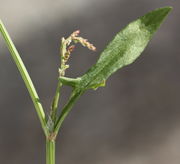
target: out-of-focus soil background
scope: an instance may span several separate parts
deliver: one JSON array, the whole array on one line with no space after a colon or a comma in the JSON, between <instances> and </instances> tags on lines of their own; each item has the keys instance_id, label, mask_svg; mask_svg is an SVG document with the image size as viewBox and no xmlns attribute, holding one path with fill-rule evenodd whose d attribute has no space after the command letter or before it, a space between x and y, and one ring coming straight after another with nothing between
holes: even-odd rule
<instances>
[{"instance_id":1,"label":"out-of-focus soil background","mask_svg":"<svg viewBox=\"0 0 180 164\"><path fill-rule=\"evenodd\" d=\"M115 34L123 28L126 24L149 11L162 6L171 5L174 9L142 55L136 62L113 75L107 82L106 87L101 88L96 91L89 91L82 96L64 123L57 141L57 163L68 164L152 164L176 164L180 163L180 36L179 32L180 26L180 1L144 0L75 0L71 1L59 0L49 1L51 0L13 0L0 0L0 16L7 28L29 71L47 113L56 87L57 79L57 70L59 63L59 43L62 36L67 37L73 30L80 29L83 37L87 38L97 46L97 52L93 53L79 46L74 53L70 61L71 67L67 72L68 77L76 77L82 75L97 59L100 53ZM15 65L12 60L2 38L0 38L0 163L11 164L36 164L45 163L45 140L35 111L30 98ZM70 88L64 88L62 101L65 101L70 92Z\"/></svg>"}]
</instances>

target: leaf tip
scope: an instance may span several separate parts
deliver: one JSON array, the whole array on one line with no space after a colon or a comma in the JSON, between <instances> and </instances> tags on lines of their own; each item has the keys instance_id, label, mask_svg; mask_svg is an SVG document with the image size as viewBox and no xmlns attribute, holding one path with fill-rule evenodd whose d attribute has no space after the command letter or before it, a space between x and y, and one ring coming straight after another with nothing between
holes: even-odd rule
<instances>
[{"instance_id":1,"label":"leaf tip","mask_svg":"<svg viewBox=\"0 0 180 164\"><path fill-rule=\"evenodd\" d=\"M174 8L171 6L168 6L161 8L164 9L168 11L170 11Z\"/></svg>"},{"instance_id":2,"label":"leaf tip","mask_svg":"<svg viewBox=\"0 0 180 164\"><path fill-rule=\"evenodd\" d=\"M158 10L164 13L165 17L173 8L172 6L165 6L167 7L163 7L156 10Z\"/></svg>"},{"instance_id":3,"label":"leaf tip","mask_svg":"<svg viewBox=\"0 0 180 164\"><path fill-rule=\"evenodd\" d=\"M159 8L152 11L148 13L142 17L140 18L141 22L148 30L149 31L152 33L154 33L159 27L163 22L164 20L172 9L172 7L171 6L167 6L165 7Z\"/></svg>"}]
</instances>

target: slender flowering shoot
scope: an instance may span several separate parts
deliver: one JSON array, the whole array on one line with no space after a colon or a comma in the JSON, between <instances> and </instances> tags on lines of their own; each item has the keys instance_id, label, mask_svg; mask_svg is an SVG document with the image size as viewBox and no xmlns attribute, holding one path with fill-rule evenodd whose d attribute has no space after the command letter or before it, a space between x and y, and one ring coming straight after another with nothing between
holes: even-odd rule
<instances>
[{"instance_id":1,"label":"slender flowering shoot","mask_svg":"<svg viewBox=\"0 0 180 164\"><path fill-rule=\"evenodd\" d=\"M88 41L88 40L81 37L79 37L80 31L81 30L77 30L73 32L67 39L63 38L62 37L60 49L61 64L59 70L59 75L60 77L64 77L65 76L65 72L68 67L69 69L69 65L65 63L69 62L68 61L68 58L69 60L71 54L75 48L75 45L71 45L72 42L74 42L74 44L79 43L83 46L88 48L90 50L95 51L96 49L96 47L92 44L89 42Z\"/></svg>"},{"instance_id":2,"label":"slender flowering shoot","mask_svg":"<svg viewBox=\"0 0 180 164\"><path fill-rule=\"evenodd\" d=\"M75 48L75 44L79 43L83 46L88 48L89 50L96 51L96 47L86 39L80 37L80 31L78 30L74 32L67 38L62 38L60 48L60 64L58 69L59 73L57 80L57 87L52 102L50 109L49 114L45 115L44 109L39 98L35 88L31 79L21 58L6 29L2 22L0 20L0 31L5 41L13 59L24 81L32 100L34 105L43 130L46 138L46 164L55 164L55 143L58 132L61 127L63 122L71 110L75 103L80 97L83 93L89 89L96 89L105 85L106 80L115 72L121 68L132 63L138 58L145 48L151 39L153 35L158 29L172 8L170 7L163 7L150 12L127 25L123 30L118 33L101 54L96 64L91 67L85 74L80 77L75 78L65 77L65 73L69 66L68 61L72 54ZM63 85L67 85L72 87L72 92L68 100L62 109L59 109L59 103L61 91Z\"/></svg>"}]
</instances>

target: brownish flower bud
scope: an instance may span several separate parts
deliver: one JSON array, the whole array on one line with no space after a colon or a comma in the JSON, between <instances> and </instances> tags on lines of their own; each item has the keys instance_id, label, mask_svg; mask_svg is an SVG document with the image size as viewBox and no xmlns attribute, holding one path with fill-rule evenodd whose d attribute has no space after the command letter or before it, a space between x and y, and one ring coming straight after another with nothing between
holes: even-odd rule
<instances>
[{"instance_id":1,"label":"brownish flower bud","mask_svg":"<svg viewBox=\"0 0 180 164\"><path fill-rule=\"evenodd\" d=\"M67 50L68 50L69 53L73 52L75 48L75 45L70 45L72 46L69 46Z\"/></svg>"},{"instance_id":2,"label":"brownish flower bud","mask_svg":"<svg viewBox=\"0 0 180 164\"><path fill-rule=\"evenodd\" d=\"M70 56L70 53L68 52L66 52L63 57L63 58L65 62L65 64L68 60Z\"/></svg>"},{"instance_id":3,"label":"brownish flower bud","mask_svg":"<svg viewBox=\"0 0 180 164\"><path fill-rule=\"evenodd\" d=\"M84 46L93 51L96 51L96 47L92 44L89 42L88 41L88 40L81 37L73 37L73 39L75 42L79 42L80 43Z\"/></svg>"},{"instance_id":4,"label":"brownish flower bud","mask_svg":"<svg viewBox=\"0 0 180 164\"><path fill-rule=\"evenodd\" d=\"M74 31L71 35L71 37L75 37L79 35L80 34L80 30L78 30Z\"/></svg>"},{"instance_id":5,"label":"brownish flower bud","mask_svg":"<svg viewBox=\"0 0 180 164\"><path fill-rule=\"evenodd\" d=\"M96 51L96 47L92 44L91 45L90 43L88 48L93 51Z\"/></svg>"}]
</instances>

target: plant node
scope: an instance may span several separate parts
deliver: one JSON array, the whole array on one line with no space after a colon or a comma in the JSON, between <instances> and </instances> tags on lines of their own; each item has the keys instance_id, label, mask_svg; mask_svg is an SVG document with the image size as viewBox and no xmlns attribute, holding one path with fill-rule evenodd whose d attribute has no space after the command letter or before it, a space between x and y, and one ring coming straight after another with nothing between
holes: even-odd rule
<instances>
[{"instance_id":1,"label":"plant node","mask_svg":"<svg viewBox=\"0 0 180 164\"><path fill-rule=\"evenodd\" d=\"M46 138L50 141L55 141L56 139L57 133L53 132Z\"/></svg>"}]
</instances>

